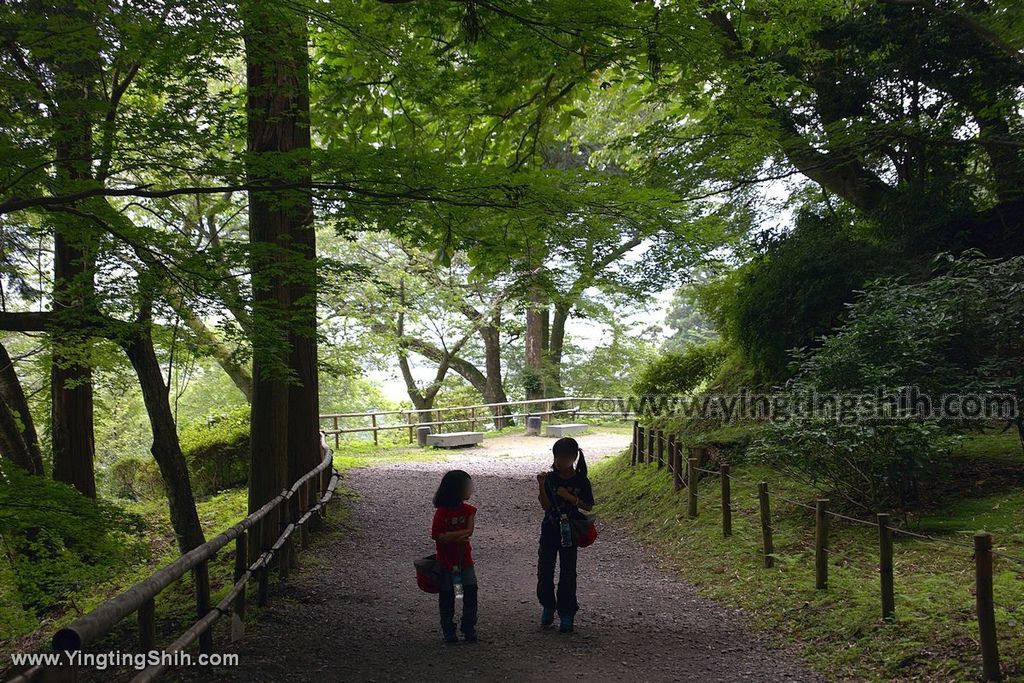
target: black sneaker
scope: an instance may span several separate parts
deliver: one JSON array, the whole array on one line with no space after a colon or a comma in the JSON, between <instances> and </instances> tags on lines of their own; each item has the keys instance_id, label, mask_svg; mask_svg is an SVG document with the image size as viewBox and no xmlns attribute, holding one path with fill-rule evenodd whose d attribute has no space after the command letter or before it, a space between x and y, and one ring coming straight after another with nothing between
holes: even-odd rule
<instances>
[{"instance_id":1,"label":"black sneaker","mask_svg":"<svg viewBox=\"0 0 1024 683\"><path fill-rule=\"evenodd\" d=\"M451 631L445 630L443 632L443 641L446 643L457 643L458 639L456 633L454 629L450 630Z\"/></svg>"},{"instance_id":2,"label":"black sneaker","mask_svg":"<svg viewBox=\"0 0 1024 683\"><path fill-rule=\"evenodd\" d=\"M542 609L541 621L540 622L542 626L551 626L554 621L554 610L546 607Z\"/></svg>"},{"instance_id":3,"label":"black sneaker","mask_svg":"<svg viewBox=\"0 0 1024 683\"><path fill-rule=\"evenodd\" d=\"M573 631L574 625L574 619L573 615L561 615L560 618L560 622L559 631L563 633L568 633Z\"/></svg>"}]
</instances>

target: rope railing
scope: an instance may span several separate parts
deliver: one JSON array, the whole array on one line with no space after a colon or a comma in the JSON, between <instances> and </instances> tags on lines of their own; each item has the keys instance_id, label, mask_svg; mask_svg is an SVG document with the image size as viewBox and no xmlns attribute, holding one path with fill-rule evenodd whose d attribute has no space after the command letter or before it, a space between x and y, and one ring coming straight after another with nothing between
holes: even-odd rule
<instances>
[{"instance_id":1,"label":"rope railing","mask_svg":"<svg viewBox=\"0 0 1024 683\"><path fill-rule=\"evenodd\" d=\"M949 545L956 547L974 550L973 544L913 531L900 527L892 527L891 531L895 534ZM879 525L875 522L842 514L828 509L825 513L830 517L853 523L875 527ZM785 497L775 492L773 497L800 508L815 511L816 507L812 505ZM991 554L1013 562L1024 564L1024 559L1009 555L1001 551L993 549ZM758 483L751 480L742 478L731 473L727 475L731 480L756 487ZM698 467L694 471L715 476L721 476L721 472Z\"/></svg>"},{"instance_id":2,"label":"rope railing","mask_svg":"<svg viewBox=\"0 0 1024 683\"><path fill-rule=\"evenodd\" d=\"M142 653L151 651L155 644L155 617L154 600L162 591L191 571L195 580L197 620L164 649L164 653L180 652L198 641L201 652L208 653L212 650L212 627L225 613L240 616L232 625L232 640L238 640L244 629L242 620L246 607L246 586L252 578L258 579L257 605L262 607L267 603L269 572L275 557L282 581L297 564L293 535L299 529L303 548L308 544L307 531L311 521L326 516L326 507L340 482L340 475L333 467L333 452L321 432L322 461L293 484L242 520L214 538L182 555L174 561L57 631L50 642L55 653L75 653L107 633L118 623L133 613L139 614L139 639ZM234 583L223 599L215 605L209 605L208 562L233 539L235 543ZM260 543L268 523L277 525L280 531L274 542L249 561L249 537ZM160 663L149 666L132 679L133 683L151 682L168 669L167 657L162 657ZM39 665L15 675L8 683L28 683L50 673L52 668ZM53 669L53 678L75 676L69 664ZM296 498L298 506L289 505ZM276 511L276 520L270 517Z\"/></svg>"},{"instance_id":3,"label":"rope railing","mask_svg":"<svg viewBox=\"0 0 1024 683\"><path fill-rule=\"evenodd\" d=\"M684 464L682 456L683 438L653 427L645 427L634 421L632 442L630 448L630 465L656 463L658 468L666 467L673 477L676 491L687 489L687 517L694 518L698 515L697 493L699 474L706 474L719 477L722 496L721 500L723 537L732 536L732 514L731 483L736 482L755 487L758 493L764 567L772 567L774 562L773 533L770 500L775 499L815 513L815 584L817 589L826 589L828 585L828 559L829 519L836 519L877 529L879 540L879 572L881 583L882 618L886 620L895 619L895 603L893 561L893 537L901 536L973 551L969 559L975 566L975 597L984 680L1001 680L996 634L993 592L993 557L1024 565L1023 559L992 547L992 534L982 531L973 534L973 544L891 526L889 513L877 513L875 522L828 510L828 499L817 498L813 505L770 492L766 481L755 482L732 474L728 463L721 463L718 471L699 466L707 460L708 448L688 446L689 456Z\"/></svg>"}]
</instances>

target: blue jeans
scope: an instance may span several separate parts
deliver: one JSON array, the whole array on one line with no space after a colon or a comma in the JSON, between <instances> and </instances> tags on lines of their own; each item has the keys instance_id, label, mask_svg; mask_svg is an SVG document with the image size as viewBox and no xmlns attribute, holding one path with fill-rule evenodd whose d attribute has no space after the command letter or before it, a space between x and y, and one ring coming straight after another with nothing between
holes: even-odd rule
<instances>
[{"instance_id":1,"label":"blue jeans","mask_svg":"<svg viewBox=\"0 0 1024 683\"><path fill-rule=\"evenodd\" d=\"M475 632L478 607L478 586L474 567L462 567L463 599L461 629L464 634L471 634ZM454 621L455 609L455 597L452 573L442 568L439 597L439 603L440 621L442 629L446 634L454 633L456 628Z\"/></svg>"}]
</instances>

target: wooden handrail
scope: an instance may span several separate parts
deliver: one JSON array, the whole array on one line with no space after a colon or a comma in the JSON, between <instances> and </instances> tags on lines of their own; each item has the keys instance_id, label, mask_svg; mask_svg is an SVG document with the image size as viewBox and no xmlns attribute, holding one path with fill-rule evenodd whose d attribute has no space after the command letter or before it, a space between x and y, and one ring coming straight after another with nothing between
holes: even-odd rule
<instances>
[{"instance_id":1,"label":"wooden handrail","mask_svg":"<svg viewBox=\"0 0 1024 683\"><path fill-rule=\"evenodd\" d=\"M581 400L571 397L555 397L549 398L522 400L480 404L476 404L461 406L452 406L427 409L415 409L402 411L407 414L414 414L444 411L462 410L474 408L488 408L513 405L530 405L540 403L554 403L568 401Z\"/></svg>"},{"instance_id":2,"label":"wooden handrail","mask_svg":"<svg viewBox=\"0 0 1024 683\"><path fill-rule=\"evenodd\" d=\"M341 428L337 430L325 429L323 434L330 435L371 431L375 429L379 431L396 430L404 430L410 427L433 426L444 426L474 422L481 422L495 418L492 416L478 416L466 418L451 420L407 423L391 425L383 425L376 427L357 427ZM499 416L503 418L519 418L532 416L568 414L583 414L575 409L564 409L560 410L544 411L529 413L510 413Z\"/></svg>"},{"instance_id":3,"label":"wooden handrail","mask_svg":"<svg viewBox=\"0 0 1024 683\"><path fill-rule=\"evenodd\" d=\"M368 417L372 415L401 415L405 416L423 413L440 412L518 405L528 405L542 403L553 403L569 401L591 401L614 400L600 397L551 397L553 398L529 399L490 403L472 404L456 406L444 406L426 409L409 409L338 413L324 413L319 416L321 420L339 418Z\"/></svg>"},{"instance_id":4,"label":"wooden handrail","mask_svg":"<svg viewBox=\"0 0 1024 683\"><path fill-rule=\"evenodd\" d=\"M284 545L293 531L303 525L323 508L331 498L340 480L338 473L334 472L329 486L317 504L303 515L298 521L287 526L270 550L260 555L239 578L225 597L206 615L194 624L163 651L171 653L183 650L198 639L202 633L209 629L224 614L228 613L237 598L255 572L265 570L272 558ZM148 667L132 679L132 683L149 683L166 671L169 665L162 662ZM312 470L307 476L315 474L317 470Z\"/></svg>"},{"instance_id":5,"label":"wooden handrail","mask_svg":"<svg viewBox=\"0 0 1024 683\"><path fill-rule=\"evenodd\" d=\"M53 649L58 652L77 651L97 637L102 635L122 619L138 610L145 601L154 597L169 585L202 562L211 558L225 545L265 516L283 500L284 491L254 513L218 536L186 553L170 564L84 615L56 632L51 641Z\"/></svg>"},{"instance_id":6,"label":"wooden handrail","mask_svg":"<svg viewBox=\"0 0 1024 683\"><path fill-rule=\"evenodd\" d=\"M322 426L325 435L334 436L336 445L340 443L339 435L371 432L376 444L378 433L384 431L409 430L410 443L413 438L413 428L427 426L437 427L460 424L469 424L473 426L479 423L495 420L563 414L586 416L616 415L626 418L632 413L619 409L604 411L582 411L583 404L605 401L618 401L613 397L562 397L557 397L453 406L445 406L428 409L419 409L338 413L326 413L319 416L321 421L333 421L331 426ZM547 410L535 411L516 411L490 415L476 415L475 410L518 406L524 408L542 403ZM449 420L440 419L424 422L413 419L418 415L436 413L439 419L446 414L461 411L470 411L469 417ZM371 418L372 424L365 426L343 427L338 423L341 418ZM378 417L400 415L405 419L400 424L381 424ZM573 408L551 411L551 404L566 403L574 404Z\"/></svg>"},{"instance_id":7,"label":"wooden handrail","mask_svg":"<svg viewBox=\"0 0 1024 683\"><path fill-rule=\"evenodd\" d=\"M304 486L333 466L333 452L327 443L325 434L321 431L321 449L323 457L320 463L256 511L214 538L186 553L166 566L57 631L51 641L54 652L75 652L109 631L113 626L151 601L164 589L187 573L202 566L230 541L238 539L273 511L300 493L312 503L314 492ZM172 652L183 649L203 635L221 615L229 611L250 578L257 572L265 572L274 556L288 541L293 531L302 527L325 507L337 487L340 475L334 470L326 487L321 479L317 501L297 520L286 525L271 548L261 554L245 570L221 603L206 613L164 651ZM133 680L150 681L165 670L166 666L157 665L144 670ZM31 681L43 672L40 666L21 673L14 680Z\"/></svg>"},{"instance_id":8,"label":"wooden handrail","mask_svg":"<svg viewBox=\"0 0 1024 683\"><path fill-rule=\"evenodd\" d=\"M327 419L338 418L365 417L373 415L404 415L410 411L402 410L391 410L387 411L372 411L360 412L338 413L326 413L319 416L321 420Z\"/></svg>"}]
</instances>

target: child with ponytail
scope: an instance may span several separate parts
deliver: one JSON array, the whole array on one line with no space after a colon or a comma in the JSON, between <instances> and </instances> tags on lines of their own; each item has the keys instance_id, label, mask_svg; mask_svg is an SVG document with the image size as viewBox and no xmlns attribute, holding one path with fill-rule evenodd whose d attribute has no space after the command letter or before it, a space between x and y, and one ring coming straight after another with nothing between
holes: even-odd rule
<instances>
[{"instance_id":1,"label":"child with ponytail","mask_svg":"<svg viewBox=\"0 0 1024 683\"><path fill-rule=\"evenodd\" d=\"M538 556L537 577L537 596L542 606L541 625L546 626L553 624L555 611L559 616L561 633L573 631L575 614L578 608L577 595L577 544L571 533L565 529L564 520L584 517L581 511L592 511L594 502L591 484L587 476L587 467L584 455L576 440L566 437L556 441L553 447L554 460L551 471L538 474L536 478L539 486L538 498L545 513L541 528ZM556 560L559 566L559 579L556 593L554 578Z\"/></svg>"}]
</instances>

